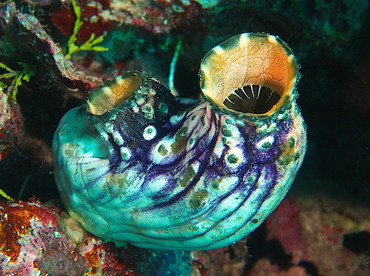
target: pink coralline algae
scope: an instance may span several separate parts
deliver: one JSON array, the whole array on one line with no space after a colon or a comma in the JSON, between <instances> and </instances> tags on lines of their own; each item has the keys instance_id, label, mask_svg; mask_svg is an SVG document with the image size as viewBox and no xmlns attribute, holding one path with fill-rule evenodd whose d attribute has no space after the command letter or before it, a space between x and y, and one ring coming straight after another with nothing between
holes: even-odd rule
<instances>
[{"instance_id":1,"label":"pink coralline algae","mask_svg":"<svg viewBox=\"0 0 370 276\"><path fill-rule=\"evenodd\" d=\"M285 251L292 254L292 261L294 264L298 264L300 260L308 260L310 256L309 257L308 253L301 250L303 248L307 248L307 242L302 232L302 227L301 223L299 219L300 211L299 207L291 197L287 197L274 212L272 217L266 220L266 227L270 230L267 235L266 239L268 240L275 239L280 241Z\"/></svg>"},{"instance_id":2,"label":"pink coralline algae","mask_svg":"<svg viewBox=\"0 0 370 276\"><path fill-rule=\"evenodd\" d=\"M189 22L197 19L204 9L213 7L215 5L208 5L194 1L167 1L161 0L145 1L141 0L135 1L102 0L96 1L89 1L81 0L76 2L78 6L81 7L81 16L83 24L77 36L78 42L84 42L89 39L90 35L93 33L97 36L109 34L114 25L130 25L142 27L146 30L155 34L167 33L173 28L189 26ZM54 25L64 34L68 36L72 35L75 18L69 2L62 4L53 6L52 19Z\"/></svg>"},{"instance_id":3,"label":"pink coralline algae","mask_svg":"<svg viewBox=\"0 0 370 276\"><path fill-rule=\"evenodd\" d=\"M343 245L344 236L354 232L370 230L369 215L366 208L345 201L331 202L330 200L318 198L314 199L294 199L287 197L282 202L275 211L266 219L266 229L267 231L266 240L270 240L274 239L281 244L286 254L290 255L290 259L291 265L287 271L300 268L305 267L307 271L316 271L314 275L334 275L338 276L355 275L365 275L367 269L366 265L367 261L365 253L360 254L356 254L348 249ZM255 271L261 264L264 260L266 265L266 259L260 259L253 269ZM279 275L306 275L304 274L298 274L280 273ZM268 267L272 268L274 265L269 264Z\"/></svg>"},{"instance_id":4,"label":"pink coralline algae","mask_svg":"<svg viewBox=\"0 0 370 276\"><path fill-rule=\"evenodd\" d=\"M124 11L120 5L115 6L114 13L119 20L131 25L137 25L155 34L166 33L175 28L180 27L190 26L192 21L202 14L202 8L199 4L195 3L187 5L178 1L153 1L155 5L151 5L144 1L142 5L137 7L134 13L130 14L130 16L124 19L119 15Z\"/></svg>"},{"instance_id":5,"label":"pink coralline algae","mask_svg":"<svg viewBox=\"0 0 370 276\"><path fill-rule=\"evenodd\" d=\"M4 90L0 88L0 161L6 158L10 153L19 143L21 139L22 118L18 104L15 103L11 96L10 96L2 91Z\"/></svg>"}]
</instances>

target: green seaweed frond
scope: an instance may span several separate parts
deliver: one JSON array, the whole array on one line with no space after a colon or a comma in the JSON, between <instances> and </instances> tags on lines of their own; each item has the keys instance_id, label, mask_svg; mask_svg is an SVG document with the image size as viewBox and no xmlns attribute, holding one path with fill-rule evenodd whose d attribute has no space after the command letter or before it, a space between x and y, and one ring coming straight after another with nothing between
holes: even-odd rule
<instances>
[{"instance_id":1,"label":"green seaweed frond","mask_svg":"<svg viewBox=\"0 0 370 276\"><path fill-rule=\"evenodd\" d=\"M10 68L6 65L4 63L0 62L0 68L4 68L7 72L1 75L0 76L0 80L3 79L9 79L13 78L11 85L9 86L1 81L0 82L0 87L2 88L6 88L11 87L10 91L11 91L14 102L16 102L16 96L18 92L18 87L22 84L22 80L23 81L29 82L30 79L35 73L31 65L21 62L17 63L23 67L22 71L16 71Z\"/></svg>"},{"instance_id":2,"label":"green seaweed frond","mask_svg":"<svg viewBox=\"0 0 370 276\"><path fill-rule=\"evenodd\" d=\"M84 43L80 46L76 45L75 43L77 39L77 35L83 23L81 20L81 7L80 7L76 4L76 0L71 0L71 2L76 18L72 36L69 38L67 46L68 46L68 52L66 56L67 59L71 59L72 54L79 51L83 50L88 51L106 51L109 49L108 48L100 46L94 46L97 44L102 42L104 38L104 34L96 38L94 33L92 33L89 39Z\"/></svg>"}]
</instances>

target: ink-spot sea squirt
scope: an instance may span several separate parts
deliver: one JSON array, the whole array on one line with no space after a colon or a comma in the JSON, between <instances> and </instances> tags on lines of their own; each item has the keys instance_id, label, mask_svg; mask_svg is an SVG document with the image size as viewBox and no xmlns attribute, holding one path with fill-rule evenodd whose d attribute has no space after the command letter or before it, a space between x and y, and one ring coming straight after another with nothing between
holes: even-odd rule
<instances>
[{"instance_id":1,"label":"ink-spot sea squirt","mask_svg":"<svg viewBox=\"0 0 370 276\"><path fill-rule=\"evenodd\" d=\"M201 88L206 100L202 101L173 97L167 87L152 78L137 73L121 76L93 92L87 104L71 110L63 117L55 134L53 144L56 181L63 201L70 215L77 219L86 230L105 240L130 243L140 247L169 250L203 250L226 246L244 237L262 223L281 201L289 189L302 162L306 151L306 127L296 102L296 84L299 77L297 62L290 48L278 38L272 35L244 33L233 37L210 51L201 62Z\"/></svg>"}]
</instances>

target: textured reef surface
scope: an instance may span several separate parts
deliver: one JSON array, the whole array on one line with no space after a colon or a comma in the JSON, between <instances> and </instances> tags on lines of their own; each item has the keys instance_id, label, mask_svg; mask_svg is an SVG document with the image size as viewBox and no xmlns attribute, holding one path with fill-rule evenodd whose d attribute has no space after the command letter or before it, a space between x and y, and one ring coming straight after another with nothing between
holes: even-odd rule
<instances>
[{"instance_id":1,"label":"textured reef surface","mask_svg":"<svg viewBox=\"0 0 370 276\"><path fill-rule=\"evenodd\" d=\"M370 269L370 173L370 110L370 36L369 1L314 1L160 0L142 1L105 0L91 1L18 0L0 3L0 275L286 275L366 275ZM191 150L184 137L213 137L215 130L205 135L200 128L205 122L192 123L191 116L170 116L191 111L216 118L222 109L228 116L237 112L267 114L279 111L274 118L288 116L290 110L301 111L307 125L308 146L305 160L288 194L264 222L251 219L260 226L244 238L217 249L190 251L197 246L187 246L189 250L165 251L141 248L128 244L114 243L102 235L103 240L83 230L95 231L73 214L71 205L58 190L54 175L65 176L54 168L52 146L53 136L63 116L70 110L88 118L88 123L97 127L97 131L89 133L81 128L71 137L92 137L115 145L113 152L120 151L120 159L129 155L123 148L146 150L149 143L160 154L150 155L140 165L142 171L149 170L151 163L168 161L169 152L176 157L190 151L189 160L204 153ZM298 100L295 89L286 89L277 84L257 87L252 81L228 94L220 91L221 99L205 94L211 105L199 103L200 96L208 86L205 76L213 70L199 71L202 59L212 48L236 34L269 32L268 40L278 44L278 36L287 43L288 61L291 47L299 64ZM204 168L195 162L187 169L180 161L170 172L185 171L176 181L186 190L197 182L203 185L189 194L189 216L194 215L196 210L217 202L208 197L209 190L221 189L226 181L210 182L196 177ZM236 142L236 129L241 128L239 114L228 129L220 129L223 144L214 156L218 176L233 172L237 179L244 164L243 154L224 149ZM286 167L303 162L294 154L298 145L280 135L273 138L255 134L250 139L260 140L257 149L283 155L277 166ZM111 195L115 195L128 182L115 179L120 166L135 166L114 158L97 168L101 171L109 170L111 179L119 186L101 185ZM106 87L114 88L114 81L127 73L140 76L140 81L134 77L125 91L132 89L134 98L116 97L112 102ZM129 130L130 137L119 137L112 125L116 117L127 124L133 117L143 131ZM257 124L255 129L274 132L274 126L270 120L267 124ZM163 192L154 197L151 189L145 196L156 202L169 196ZM215 48L207 57L214 58L233 46ZM301 108L291 107L286 101L278 102L290 94ZM259 162L267 167L274 165L267 152ZM86 149L75 149L72 145L66 155L89 153ZM271 105L260 105L256 92L268 101L272 99ZM96 196L91 202L100 201L109 205L109 198ZM132 109L132 114L114 111L123 102L123 110ZM106 150L94 145L90 150L108 155ZM161 132L150 126L163 121ZM173 130L174 136L162 134L166 127ZM173 95L182 97L176 110ZM288 186L276 202L275 207L289 190ZM180 220L180 204L176 214L167 213ZM157 213L158 217L170 220L165 213ZM89 198L81 188L80 198ZM91 210L81 201L80 209ZM178 127L187 120L187 129ZM75 178L72 183L88 183ZM102 218L115 217L113 211ZM222 107L206 109L216 103ZM259 122L260 114L250 121ZM253 183L257 178L244 177ZM165 105L171 108L167 116ZM141 229L126 233L141 233ZM248 123L243 128L254 128ZM211 211L222 207L215 205ZM198 75L202 76L201 88ZM93 171L86 166L86 173ZM238 45L246 41L240 38ZM69 180L63 180L68 188ZM156 106L154 111L147 107Z\"/></svg>"}]
</instances>

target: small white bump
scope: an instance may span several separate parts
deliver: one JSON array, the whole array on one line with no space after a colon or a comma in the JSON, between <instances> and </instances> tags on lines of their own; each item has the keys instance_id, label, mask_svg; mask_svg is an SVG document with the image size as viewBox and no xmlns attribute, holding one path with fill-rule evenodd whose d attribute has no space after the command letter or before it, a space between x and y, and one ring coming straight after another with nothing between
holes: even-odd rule
<instances>
[{"instance_id":1,"label":"small white bump","mask_svg":"<svg viewBox=\"0 0 370 276\"><path fill-rule=\"evenodd\" d=\"M102 92L103 90L105 94L112 94L112 89L110 88L111 87L105 86L101 88Z\"/></svg>"},{"instance_id":2,"label":"small white bump","mask_svg":"<svg viewBox=\"0 0 370 276\"><path fill-rule=\"evenodd\" d=\"M106 132L101 132L100 135L101 140L109 141L108 140L109 138Z\"/></svg>"},{"instance_id":3,"label":"small white bump","mask_svg":"<svg viewBox=\"0 0 370 276\"><path fill-rule=\"evenodd\" d=\"M202 69L203 76L201 77L205 78L209 75L209 71L210 71L208 67L205 66L207 65L203 65L201 71Z\"/></svg>"},{"instance_id":4,"label":"small white bump","mask_svg":"<svg viewBox=\"0 0 370 276\"><path fill-rule=\"evenodd\" d=\"M111 113L110 117L109 117L111 121L114 121L117 117L117 112L113 112L115 113Z\"/></svg>"},{"instance_id":5,"label":"small white bump","mask_svg":"<svg viewBox=\"0 0 370 276\"><path fill-rule=\"evenodd\" d=\"M276 132L278 128L277 127L276 123L271 123L267 130L267 132L271 133L272 132Z\"/></svg>"},{"instance_id":6,"label":"small white bump","mask_svg":"<svg viewBox=\"0 0 370 276\"><path fill-rule=\"evenodd\" d=\"M122 75L120 75L116 77L115 80L117 83L118 84L121 86L123 83L124 82L123 79Z\"/></svg>"},{"instance_id":7,"label":"small white bump","mask_svg":"<svg viewBox=\"0 0 370 276\"><path fill-rule=\"evenodd\" d=\"M273 44L276 45L278 44L276 37L277 36L269 35L268 36L268 41Z\"/></svg>"},{"instance_id":8,"label":"small white bump","mask_svg":"<svg viewBox=\"0 0 370 276\"><path fill-rule=\"evenodd\" d=\"M123 145L124 140L123 139L119 132L115 131L111 134L113 135L113 139L119 146Z\"/></svg>"},{"instance_id":9,"label":"small white bump","mask_svg":"<svg viewBox=\"0 0 370 276\"><path fill-rule=\"evenodd\" d=\"M240 37L239 44L239 48L246 48L249 43L250 40L249 35L250 34L242 34Z\"/></svg>"},{"instance_id":10,"label":"small white bump","mask_svg":"<svg viewBox=\"0 0 370 276\"><path fill-rule=\"evenodd\" d=\"M145 99L144 98L140 98L135 102L139 105L143 105L145 103Z\"/></svg>"},{"instance_id":11,"label":"small white bump","mask_svg":"<svg viewBox=\"0 0 370 276\"><path fill-rule=\"evenodd\" d=\"M156 95L156 90L151 88L149 90L149 95L154 96Z\"/></svg>"},{"instance_id":12,"label":"small white bump","mask_svg":"<svg viewBox=\"0 0 370 276\"><path fill-rule=\"evenodd\" d=\"M154 110L152 106L150 105L152 104L145 104L142 108L143 113L144 111L145 118L149 120L153 118L154 114Z\"/></svg>"},{"instance_id":13,"label":"small white bump","mask_svg":"<svg viewBox=\"0 0 370 276\"><path fill-rule=\"evenodd\" d=\"M107 122L104 124L103 125L104 130L109 133L113 133L114 131L114 124L108 121L109 122Z\"/></svg>"},{"instance_id":14,"label":"small white bump","mask_svg":"<svg viewBox=\"0 0 370 276\"><path fill-rule=\"evenodd\" d=\"M287 59L289 63L291 63L295 61L295 59L294 55L290 54L292 55L289 55Z\"/></svg>"},{"instance_id":15,"label":"small white bump","mask_svg":"<svg viewBox=\"0 0 370 276\"><path fill-rule=\"evenodd\" d=\"M140 109L139 109L138 105L135 104L132 108L134 112L135 113L139 113Z\"/></svg>"},{"instance_id":16,"label":"small white bump","mask_svg":"<svg viewBox=\"0 0 370 276\"><path fill-rule=\"evenodd\" d=\"M156 136L157 132L155 127L151 125L147 126L144 130L143 134L143 138L148 141L153 139Z\"/></svg>"},{"instance_id":17,"label":"small white bump","mask_svg":"<svg viewBox=\"0 0 370 276\"><path fill-rule=\"evenodd\" d=\"M221 137L219 137L216 143L214 150L214 153L219 159L222 155L223 151L225 148L223 140Z\"/></svg>"},{"instance_id":18,"label":"small white bump","mask_svg":"<svg viewBox=\"0 0 370 276\"><path fill-rule=\"evenodd\" d=\"M217 55L222 55L224 51L221 46L217 45L219 46L214 47L213 49Z\"/></svg>"},{"instance_id":19,"label":"small white bump","mask_svg":"<svg viewBox=\"0 0 370 276\"><path fill-rule=\"evenodd\" d=\"M131 157L131 151L126 147L121 147L120 149L120 153L122 158L124 161L128 161Z\"/></svg>"}]
</instances>

